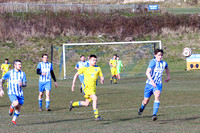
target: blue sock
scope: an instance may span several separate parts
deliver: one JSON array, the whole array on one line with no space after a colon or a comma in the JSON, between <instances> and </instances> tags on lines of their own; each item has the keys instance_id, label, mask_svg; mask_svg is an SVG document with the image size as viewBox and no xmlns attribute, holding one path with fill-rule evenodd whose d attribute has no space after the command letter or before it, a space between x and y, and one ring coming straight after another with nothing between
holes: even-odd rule
<instances>
[{"instance_id":1,"label":"blue sock","mask_svg":"<svg viewBox=\"0 0 200 133\"><path fill-rule=\"evenodd\" d=\"M153 111L153 115L156 115L158 111L160 103L160 101L154 101Z\"/></svg>"},{"instance_id":2,"label":"blue sock","mask_svg":"<svg viewBox=\"0 0 200 133\"><path fill-rule=\"evenodd\" d=\"M50 102L50 100L46 100L46 108L49 108Z\"/></svg>"},{"instance_id":3,"label":"blue sock","mask_svg":"<svg viewBox=\"0 0 200 133\"><path fill-rule=\"evenodd\" d=\"M39 102L39 107L42 108L42 100L44 99L40 99Z\"/></svg>"},{"instance_id":4,"label":"blue sock","mask_svg":"<svg viewBox=\"0 0 200 133\"><path fill-rule=\"evenodd\" d=\"M147 105L143 105L142 103L141 108L143 110L144 110L146 106Z\"/></svg>"}]
</instances>

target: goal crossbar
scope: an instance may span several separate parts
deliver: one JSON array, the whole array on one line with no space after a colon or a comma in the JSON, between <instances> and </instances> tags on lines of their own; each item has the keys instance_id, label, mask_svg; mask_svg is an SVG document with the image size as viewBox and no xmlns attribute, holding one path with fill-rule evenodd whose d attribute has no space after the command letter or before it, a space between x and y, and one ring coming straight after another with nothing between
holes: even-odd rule
<instances>
[{"instance_id":1,"label":"goal crossbar","mask_svg":"<svg viewBox=\"0 0 200 133\"><path fill-rule=\"evenodd\" d=\"M154 41L137 41L123 42L110 42L96 43L69 43L63 44L63 62L64 76L65 79L66 75L66 66L65 51L65 46L72 46L76 45L76 46L91 45L110 45L117 44L115 45L120 44L138 44L153 43L158 43L159 45L159 49L163 49L162 48L161 40L158 40Z\"/></svg>"}]
</instances>

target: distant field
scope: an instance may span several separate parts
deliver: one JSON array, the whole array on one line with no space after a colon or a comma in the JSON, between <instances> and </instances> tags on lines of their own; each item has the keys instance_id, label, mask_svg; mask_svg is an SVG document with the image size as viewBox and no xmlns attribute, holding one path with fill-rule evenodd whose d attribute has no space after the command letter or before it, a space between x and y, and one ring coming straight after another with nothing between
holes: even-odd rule
<instances>
[{"instance_id":1,"label":"distant field","mask_svg":"<svg viewBox=\"0 0 200 133\"><path fill-rule=\"evenodd\" d=\"M167 9L167 11L175 14L200 14L200 8L196 7L197 8L171 8Z\"/></svg>"},{"instance_id":2,"label":"distant field","mask_svg":"<svg viewBox=\"0 0 200 133\"><path fill-rule=\"evenodd\" d=\"M72 100L76 101L84 99L82 94L79 91L79 82L77 81L75 93L72 93L70 89L72 81L62 80L58 82L59 86L57 89L53 88L51 96L51 112L45 112L47 111L39 112L38 109L38 79L28 78L28 87L24 89L25 101L24 105L22 106L21 113L18 119L18 127L13 127L10 123L12 117L8 116L8 110L10 103L7 95L0 99L0 132L47 132L102 132L100 133L123 132L169 132L173 133L188 132L199 132L200 128L199 126L200 118L199 109L200 111L200 104L198 98L200 94L199 89L200 84L199 79L200 71L190 71L188 72L183 70L178 73L171 72L171 81L168 83L163 83L163 91L161 97L161 103L158 115L158 119L156 122L152 122L151 117L152 114L153 98L141 116L136 115L142 100L146 77L145 76L128 78L124 77L119 81L117 85L109 84L109 79L106 80L104 85L98 85L97 90L99 114L105 119L100 122L95 122L92 110L92 106L86 107L74 108L70 113L68 110L69 101Z\"/></svg>"}]
</instances>

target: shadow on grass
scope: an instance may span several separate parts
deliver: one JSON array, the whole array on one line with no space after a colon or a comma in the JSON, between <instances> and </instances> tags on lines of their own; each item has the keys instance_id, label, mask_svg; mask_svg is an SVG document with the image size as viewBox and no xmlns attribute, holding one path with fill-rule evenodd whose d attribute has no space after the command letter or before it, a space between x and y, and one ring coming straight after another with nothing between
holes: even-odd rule
<instances>
[{"instance_id":1,"label":"shadow on grass","mask_svg":"<svg viewBox=\"0 0 200 133\"><path fill-rule=\"evenodd\" d=\"M122 94L126 92L116 92L114 93L101 93L97 94L97 97L101 95L109 95Z\"/></svg>"},{"instance_id":2,"label":"shadow on grass","mask_svg":"<svg viewBox=\"0 0 200 133\"><path fill-rule=\"evenodd\" d=\"M199 119L200 119L200 116L196 116L192 117L184 118L176 119L172 119L164 120L160 120L158 121L160 125L161 124L174 123L180 122L180 123L185 121L185 122L194 120Z\"/></svg>"},{"instance_id":3,"label":"shadow on grass","mask_svg":"<svg viewBox=\"0 0 200 133\"><path fill-rule=\"evenodd\" d=\"M119 122L131 121L136 119L140 119L149 118L151 119L152 116L140 116L142 117L139 116L137 117L127 118L123 118L111 120L106 120L101 124L111 124Z\"/></svg>"},{"instance_id":4,"label":"shadow on grass","mask_svg":"<svg viewBox=\"0 0 200 133\"><path fill-rule=\"evenodd\" d=\"M76 121L86 120L90 120L92 118L82 118L80 119L68 119L62 120L48 121L36 122L24 124L20 124L20 126L31 125L40 125L45 124L43 125L48 124L58 123L58 124L63 122Z\"/></svg>"},{"instance_id":5,"label":"shadow on grass","mask_svg":"<svg viewBox=\"0 0 200 133\"><path fill-rule=\"evenodd\" d=\"M0 105L0 107L9 107L11 105Z\"/></svg>"}]
</instances>

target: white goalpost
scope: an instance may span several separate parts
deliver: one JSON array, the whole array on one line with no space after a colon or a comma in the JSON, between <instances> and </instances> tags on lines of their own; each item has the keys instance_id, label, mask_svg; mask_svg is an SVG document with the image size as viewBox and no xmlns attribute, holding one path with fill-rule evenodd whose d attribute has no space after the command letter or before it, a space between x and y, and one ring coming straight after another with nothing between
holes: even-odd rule
<instances>
[{"instance_id":1,"label":"white goalpost","mask_svg":"<svg viewBox=\"0 0 200 133\"><path fill-rule=\"evenodd\" d=\"M62 52L63 58L63 74L64 74L63 78L66 79L66 47L69 46L67 47L72 46L72 47L75 46L80 46L78 47L82 46L83 48L81 49L85 50L85 48L84 47L89 46L93 46L98 45L103 47L107 45L108 46L113 47L110 45L127 45L142 44L157 44L158 48L161 49L162 49L162 47L161 40L158 40L154 41L139 41L123 42L112 42L96 43L69 43L63 44L63 52L62 50L63 54ZM72 54L71 56L73 56Z\"/></svg>"}]
</instances>

